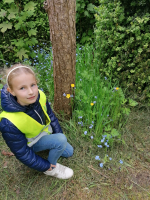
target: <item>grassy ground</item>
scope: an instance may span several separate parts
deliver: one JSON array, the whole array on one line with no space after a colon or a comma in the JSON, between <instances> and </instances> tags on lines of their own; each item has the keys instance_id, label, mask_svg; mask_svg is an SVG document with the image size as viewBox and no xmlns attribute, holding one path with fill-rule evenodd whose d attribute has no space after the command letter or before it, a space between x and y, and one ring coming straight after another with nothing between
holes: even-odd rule
<instances>
[{"instance_id":1,"label":"grassy ground","mask_svg":"<svg viewBox=\"0 0 150 200\"><path fill-rule=\"evenodd\" d=\"M95 200L99 199L104 200L146 200L150 199L150 142L150 111L148 106L139 106L132 110L126 125L122 130L122 136L127 144L123 145L114 145L112 149L107 152L113 159L103 168L99 168L99 162L95 158L96 155L104 154L103 150L96 148L92 145L92 141L86 142L80 137L80 132L78 131L78 127L74 127L70 122L61 122L64 132L67 136L69 141L75 149L73 157L68 159L60 158L59 162L70 167L74 170L74 176L68 180L59 180L55 178L49 177L37 171L30 169L22 164L13 156L4 156L1 152L0 157L0 200L23 200L28 199L37 200L51 200L55 199L68 200L80 200L91 199ZM0 134L0 150L10 151L9 150ZM45 151L38 154L46 158L48 153L49 152ZM118 162L120 159L124 161L122 165Z\"/></svg>"}]
</instances>

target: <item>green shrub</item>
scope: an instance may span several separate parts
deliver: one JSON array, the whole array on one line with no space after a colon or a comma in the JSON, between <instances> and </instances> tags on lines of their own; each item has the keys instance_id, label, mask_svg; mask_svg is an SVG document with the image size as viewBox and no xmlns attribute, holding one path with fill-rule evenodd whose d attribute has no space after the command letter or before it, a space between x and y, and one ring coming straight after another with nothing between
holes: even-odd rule
<instances>
[{"instance_id":1,"label":"green shrub","mask_svg":"<svg viewBox=\"0 0 150 200\"><path fill-rule=\"evenodd\" d=\"M100 6L96 9L98 13L96 15L96 27L95 31L96 37L96 48L97 50L95 56L98 61L99 59L99 66L101 74L108 77L112 74L113 81L118 80L122 88L128 88L128 91L144 95L144 100L146 97L150 97L149 89L150 77L150 71L149 67L150 61L150 32L149 34L150 26L150 14L147 13L141 17L137 17L136 14L131 17L125 17L124 10L120 2L116 2L110 3L105 4L105 0L100 0Z\"/></svg>"}]
</instances>

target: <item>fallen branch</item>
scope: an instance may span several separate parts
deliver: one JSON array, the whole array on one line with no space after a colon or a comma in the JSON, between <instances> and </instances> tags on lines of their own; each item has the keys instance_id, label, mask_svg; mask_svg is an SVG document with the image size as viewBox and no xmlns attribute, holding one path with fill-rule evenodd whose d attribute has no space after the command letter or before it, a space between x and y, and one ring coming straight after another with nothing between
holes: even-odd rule
<instances>
[{"instance_id":1,"label":"fallen branch","mask_svg":"<svg viewBox=\"0 0 150 200\"><path fill-rule=\"evenodd\" d=\"M92 167L94 166L88 166L88 167L96 172L101 175L105 177L105 178L109 178L109 177L101 173L97 170L94 168Z\"/></svg>"}]
</instances>

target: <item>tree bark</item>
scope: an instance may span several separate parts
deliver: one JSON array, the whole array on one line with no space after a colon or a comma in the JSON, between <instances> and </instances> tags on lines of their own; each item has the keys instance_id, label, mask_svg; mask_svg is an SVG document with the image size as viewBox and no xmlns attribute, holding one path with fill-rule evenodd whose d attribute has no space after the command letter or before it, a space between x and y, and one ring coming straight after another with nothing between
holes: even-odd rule
<instances>
[{"instance_id":1,"label":"tree bark","mask_svg":"<svg viewBox=\"0 0 150 200\"><path fill-rule=\"evenodd\" d=\"M65 94L73 94L73 88L71 88L71 84L75 84L75 73L76 51L76 33L75 22L76 4L76 0L47 0L45 8L48 14L50 30L50 38L52 43L53 57L53 64L54 74L53 72L54 80L54 110L60 114L64 113L66 118L67 118L71 117L72 113L71 99L72 100L74 99L72 98L65 98L67 97L62 95Z\"/></svg>"}]
</instances>

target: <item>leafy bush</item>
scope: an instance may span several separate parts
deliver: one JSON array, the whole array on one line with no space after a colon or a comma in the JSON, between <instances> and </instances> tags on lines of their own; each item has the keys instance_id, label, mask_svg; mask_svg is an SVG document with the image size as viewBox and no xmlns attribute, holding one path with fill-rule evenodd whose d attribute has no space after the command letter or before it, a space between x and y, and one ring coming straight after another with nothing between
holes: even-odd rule
<instances>
[{"instance_id":1,"label":"leafy bush","mask_svg":"<svg viewBox=\"0 0 150 200\"><path fill-rule=\"evenodd\" d=\"M38 39L48 39L47 35L49 35L49 28L47 16L44 9L43 8L43 1L39 0L38 3L34 0L35 1L24 0L26 1L10 0L3 0L0 4L0 9L1 7L0 14L1 19L0 28L2 33L0 33L0 59L2 59L7 60L12 62L16 62L23 59L24 58L28 58L29 54L31 59L35 56L35 53L31 50L30 46L33 46L38 43Z\"/></svg>"},{"instance_id":2,"label":"leafy bush","mask_svg":"<svg viewBox=\"0 0 150 200\"><path fill-rule=\"evenodd\" d=\"M43 46L43 42L47 44L50 40L49 23L47 14L43 8L43 4L44 0L31 0L33 1L27 0L22 1L16 0L2 0L0 3L0 61L4 60L3 64L7 61L12 62L17 62L25 58L34 58L35 54L30 47L34 47L37 43L41 46ZM77 0L76 7L77 11L76 18L77 26L76 24L77 30L77 42L83 43L87 42L91 42L94 37L93 31L93 27L95 23L95 19L94 16L95 12L94 7L95 5L99 5L98 0L93 1L89 0L83 0L81 1Z\"/></svg>"},{"instance_id":3,"label":"leafy bush","mask_svg":"<svg viewBox=\"0 0 150 200\"><path fill-rule=\"evenodd\" d=\"M149 67L150 61L150 32L149 34L150 26L150 15L148 12L141 17L137 17L136 14L134 16L125 18L124 10L120 2L116 2L110 3L105 4L105 0L100 0L100 6L96 9L98 13L96 15L96 27L95 31L96 37L96 60L99 60L99 66L101 74L108 77L112 75L114 81L119 80L121 87L126 88L128 87L128 91L132 91L140 95L143 91L143 98L150 97L149 89L150 77L150 71Z\"/></svg>"}]
</instances>

